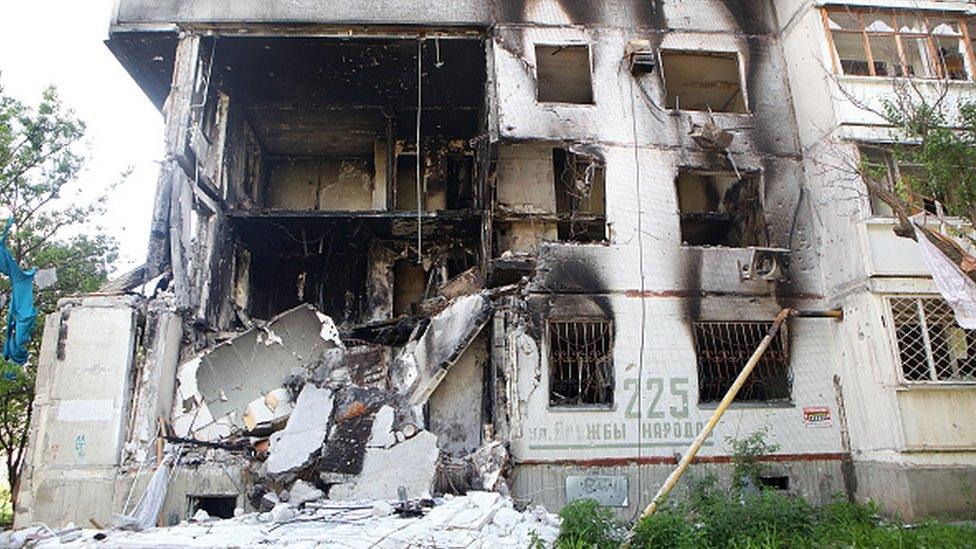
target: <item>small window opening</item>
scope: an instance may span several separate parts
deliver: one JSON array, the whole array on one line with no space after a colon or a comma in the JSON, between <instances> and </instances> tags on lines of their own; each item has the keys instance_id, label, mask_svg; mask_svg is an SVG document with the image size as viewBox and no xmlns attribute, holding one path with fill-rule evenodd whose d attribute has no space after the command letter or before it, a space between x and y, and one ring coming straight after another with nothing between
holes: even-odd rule
<instances>
[{"instance_id":1,"label":"small window opening","mask_svg":"<svg viewBox=\"0 0 976 549\"><path fill-rule=\"evenodd\" d=\"M736 247L765 246L767 241L760 189L760 178L756 176L737 177L733 174L681 171L676 182L682 243L691 246L723 246Z\"/></svg>"},{"instance_id":2,"label":"small window opening","mask_svg":"<svg viewBox=\"0 0 976 549\"><path fill-rule=\"evenodd\" d=\"M789 490L790 482L789 476L759 476L759 482L762 487L785 491Z\"/></svg>"},{"instance_id":3,"label":"small window opening","mask_svg":"<svg viewBox=\"0 0 976 549\"><path fill-rule=\"evenodd\" d=\"M554 148L553 153L557 213L559 217L558 228L558 238L562 241L591 242L604 240L606 233L605 198L605 171L602 161L594 156Z\"/></svg>"},{"instance_id":4,"label":"small window opening","mask_svg":"<svg viewBox=\"0 0 976 549\"><path fill-rule=\"evenodd\" d=\"M938 297L921 298L912 297L908 298L890 298L890 304L896 337L896 345L905 381L976 381L976 330L963 329L956 323L954 313L946 301Z\"/></svg>"},{"instance_id":5,"label":"small window opening","mask_svg":"<svg viewBox=\"0 0 976 549\"><path fill-rule=\"evenodd\" d=\"M703 321L694 323L695 343L697 358L699 397L701 403L717 402L721 400L763 339L773 324L767 321L725 322ZM780 330L735 398L737 402L788 400L790 396L791 382L789 371L788 335L784 325Z\"/></svg>"},{"instance_id":6,"label":"small window opening","mask_svg":"<svg viewBox=\"0 0 976 549\"><path fill-rule=\"evenodd\" d=\"M229 519L234 517L234 511L237 505L237 495L211 496L204 496L188 495L188 506L189 516L191 516L201 509L205 511L212 517L218 517L224 519Z\"/></svg>"},{"instance_id":7,"label":"small window opening","mask_svg":"<svg viewBox=\"0 0 976 549\"><path fill-rule=\"evenodd\" d=\"M614 378L613 359L613 345L614 333L612 320L586 320L549 321L547 328L550 375L550 406L612 405L613 401Z\"/></svg>"},{"instance_id":8,"label":"small window opening","mask_svg":"<svg viewBox=\"0 0 976 549\"><path fill-rule=\"evenodd\" d=\"M744 113L748 112L742 87L737 53L661 51L663 76L666 90L666 104L668 108L690 111L702 111Z\"/></svg>"},{"instance_id":9,"label":"small window opening","mask_svg":"<svg viewBox=\"0 0 976 549\"><path fill-rule=\"evenodd\" d=\"M585 45L535 45L536 58L537 94L537 102L553 102L583 104L593 104L593 97L591 80L589 47Z\"/></svg>"}]
</instances>

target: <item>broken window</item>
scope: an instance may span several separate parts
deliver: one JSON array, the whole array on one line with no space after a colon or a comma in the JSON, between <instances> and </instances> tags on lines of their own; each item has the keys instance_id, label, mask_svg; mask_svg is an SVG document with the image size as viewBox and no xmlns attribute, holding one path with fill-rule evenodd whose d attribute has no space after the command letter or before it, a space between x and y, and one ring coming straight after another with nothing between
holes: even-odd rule
<instances>
[{"instance_id":1,"label":"broken window","mask_svg":"<svg viewBox=\"0 0 976 549\"><path fill-rule=\"evenodd\" d=\"M218 495L214 496L188 495L188 516L193 516L197 511L202 510L206 512L210 517L225 519L229 519L234 517L234 511L237 505L237 495Z\"/></svg>"},{"instance_id":2,"label":"broken window","mask_svg":"<svg viewBox=\"0 0 976 549\"><path fill-rule=\"evenodd\" d=\"M967 42L967 22L964 17L891 10L876 10L841 8L824 10L823 18L833 49L835 73L868 76L941 78L953 80L971 80L974 73L972 65L972 44Z\"/></svg>"},{"instance_id":3,"label":"broken window","mask_svg":"<svg viewBox=\"0 0 976 549\"><path fill-rule=\"evenodd\" d=\"M593 104L593 97L591 80L589 47L585 45L535 45L536 59L537 101L582 104Z\"/></svg>"},{"instance_id":4,"label":"broken window","mask_svg":"<svg viewBox=\"0 0 976 549\"><path fill-rule=\"evenodd\" d=\"M743 113L748 113L741 78L737 53L711 52L693 52L661 50L662 70L666 93L665 103L668 108L680 110Z\"/></svg>"},{"instance_id":5,"label":"broken window","mask_svg":"<svg viewBox=\"0 0 976 549\"><path fill-rule=\"evenodd\" d=\"M860 145L858 149L861 160L860 168L864 177L884 186L890 191L895 192L899 189L906 191L908 205L916 210L923 210L930 213L941 215L941 207L935 199L917 197L912 191L925 176L925 168L921 165L898 159L891 149L880 146ZM875 216L892 217L893 213L889 206L873 194L869 194L871 214Z\"/></svg>"},{"instance_id":6,"label":"broken window","mask_svg":"<svg viewBox=\"0 0 976 549\"><path fill-rule=\"evenodd\" d=\"M614 376L613 359L613 347L614 333L612 321L603 319L581 319L577 320L550 320L547 324L547 337L550 383L550 406L561 406L609 405L613 403Z\"/></svg>"},{"instance_id":7,"label":"broken window","mask_svg":"<svg viewBox=\"0 0 976 549\"><path fill-rule=\"evenodd\" d=\"M562 241L590 242L604 240L606 231L605 202L605 171L601 160L595 156L561 149L553 149L553 165L555 177L556 209L558 216L558 238Z\"/></svg>"},{"instance_id":8,"label":"broken window","mask_svg":"<svg viewBox=\"0 0 976 549\"><path fill-rule=\"evenodd\" d=\"M740 178L728 173L714 173L685 170L680 172L676 182L680 220L681 236L683 244L691 246L727 246L736 247L765 246L767 241L760 189L760 177L745 175Z\"/></svg>"},{"instance_id":9,"label":"broken window","mask_svg":"<svg viewBox=\"0 0 976 549\"><path fill-rule=\"evenodd\" d=\"M771 321L756 321L728 322L702 321L694 323L695 345L697 360L699 399L701 403L716 402L721 400L772 326ZM786 400L790 399L791 383L789 368L788 335L784 325L779 331L736 396L735 401L761 401Z\"/></svg>"},{"instance_id":10,"label":"broken window","mask_svg":"<svg viewBox=\"0 0 976 549\"><path fill-rule=\"evenodd\" d=\"M963 329L956 323L953 311L947 302L940 297L903 297L889 299L898 355L905 381L911 382L924 381L976 381L976 330Z\"/></svg>"}]
</instances>

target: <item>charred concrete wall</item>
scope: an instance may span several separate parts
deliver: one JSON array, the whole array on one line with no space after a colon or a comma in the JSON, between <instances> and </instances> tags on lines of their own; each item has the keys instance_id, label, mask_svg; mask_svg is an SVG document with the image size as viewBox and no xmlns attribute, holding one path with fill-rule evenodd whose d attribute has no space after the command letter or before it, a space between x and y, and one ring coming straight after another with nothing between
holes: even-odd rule
<instances>
[{"instance_id":1,"label":"charred concrete wall","mask_svg":"<svg viewBox=\"0 0 976 549\"><path fill-rule=\"evenodd\" d=\"M606 172L606 239L598 244L560 243L544 217L514 225L496 240L497 251L530 252L537 262L524 307L496 318L495 330L505 329L500 341L511 360L508 382L515 384L518 403L509 406L510 436L517 467L516 493L556 507L564 504L566 477L587 473L621 475L629 479L630 513L665 474L674 457L697 434L713 410L698 394L694 321L769 320L783 306L822 308L821 262L810 205L803 198L808 191L775 13L766 7L727 2L661 2L645 4L622 20L595 8L590 24L578 26L578 14L554 2L519 5L519 25L497 24L492 47L499 136L498 205L545 212L551 186L524 189L523 180L546 182L552 177L551 149L583 144L600 153ZM817 499L829 496L831 478L837 481L843 451L838 422L824 429L804 426L803 408L826 406L836 413L837 404L830 378L831 325L823 320L795 320L789 326L791 393L787 402L735 404L701 453L704 460L728 460L728 437L741 437L767 425L784 459L797 463L790 474L792 487ZM683 245L676 180L683 170L755 174L761 181L762 218L769 246L790 250L788 281L744 280L736 269L753 253L749 248ZM738 59L747 114L669 109L665 102L667 76L658 64L650 73L633 75L624 54L631 40L648 40L652 50L728 53ZM613 400L602 406L559 407L550 402L551 360L547 321L597 317L614 322ZM539 45L583 45L589 48L592 104L539 102ZM691 135L708 121L735 133L727 152L704 149Z\"/></svg>"},{"instance_id":2,"label":"charred concrete wall","mask_svg":"<svg viewBox=\"0 0 976 549\"><path fill-rule=\"evenodd\" d=\"M766 427L780 450L770 458L793 490L822 501L840 489L882 497L883 478L895 478L909 493L922 485L906 473L850 469L849 455L907 468L902 430L906 397L896 396L893 351L876 319L886 317L883 293L932 292L914 258L889 261L901 248L869 223L851 226L865 206L831 190L838 175L820 169L831 152L849 150L853 127L878 139L870 121L837 102L832 81L811 69L827 53L820 12L810 2L497 0L419 6L416 2L284 3L119 0L108 44L166 115L167 159L161 172L145 278L162 277L168 297L148 307L145 363L134 369L129 347L119 368L140 374L131 397L111 414L119 444L109 445L97 482L123 477L137 487L145 478L111 467L152 463L151 441L161 409L182 420L194 409L174 386L174 367L245 337L264 338L265 321L304 302L333 318L335 341L380 343L423 374L419 380L392 370L392 385L427 403L425 419L443 455L463 455L494 438L508 444L513 459L512 484L516 498L557 508L567 502L570 477L609 475L623 479L627 501L616 506L630 517L705 423L715 405L702 395L698 322L732 326L770 321L781 308L822 309L840 305L849 315L841 325L824 319L792 319L783 339L787 395L735 403L702 451L703 467L722 469L729 460L730 440ZM554 396L558 329L577 330L612 341L600 363L602 389L570 405ZM243 465L221 451L201 451L167 499L165 517L182 518L196 482L217 496L245 492ZM427 326L462 295L480 292L476 331L444 361L420 363L446 349L426 348ZM58 519L69 515L38 494L51 467L35 452L24 501ZM915 453L927 469L970 466L971 453ZM38 421L31 448L44 444L48 421ZM46 360L56 353L53 324L45 333ZM119 510L118 493L94 505ZM475 337L494 306L490 332ZM218 440L229 431L220 425L204 438ZM708 240L715 232L749 236ZM921 504L901 511L942 508Z\"/></svg>"}]
</instances>

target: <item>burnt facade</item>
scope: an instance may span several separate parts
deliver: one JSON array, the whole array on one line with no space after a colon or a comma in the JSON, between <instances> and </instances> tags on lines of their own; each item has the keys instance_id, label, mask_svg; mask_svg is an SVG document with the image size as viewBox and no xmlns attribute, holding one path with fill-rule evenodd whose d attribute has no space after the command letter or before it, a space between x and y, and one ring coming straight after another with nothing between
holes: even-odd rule
<instances>
[{"instance_id":1,"label":"burnt facade","mask_svg":"<svg viewBox=\"0 0 976 549\"><path fill-rule=\"evenodd\" d=\"M628 515L652 496L682 451L698 433L770 321L784 307L819 310L846 306L832 267L841 252L826 249L852 227L836 219L823 182L810 167L807 96L794 90L803 53L793 45L794 33L820 9L786 2L681 1L631 2L518 1L426 3L422 2L260 5L248 2L120 1L107 44L166 116L167 154L160 174L147 263L101 296L71 302L45 327L45 350L68 347L67 356L49 356L38 383L52 383L70 367L72 315L109 310L133 327L112 352L130 354L111 370L127 381L99 398L41 389L41 407L55 414L66 402L112 400L105 414L95 414L60 434L36 427L19 517L75 518L72 505L47 503L50 496L97 483L138 485L140 467L154 460L157 418L173 424L174 438L218 443L241 429L259 438L246 416L225 416L238 397L182 375L251 332L261 345L303 306L323 316L322 338L343 347L369 346L355 364L379 364L395 392L414 408L414 423L434 435L444 463L498 442L511 454L507 478L515 498L559 508L584 478L613 478L612 504ZM836 493L858 494L836 339L846 337L834 319L793 318L701 453L700 466L726 472L731 439L766 427L780 448L771 465L793 490L822 502ZM203 496L242 494L249 465L218 444L181 472L163 515L179 519ZM43 451L101 423L117 425L98 460L69 453L44 458ZM126 494L117 488L92 505L115 510ZM126 294L163 277L168 289L140 297ZM200 399L208 390L210 422L197 423ZM237 406L280 384L287 401L287 383L275 381ZM266 364L225 376L257 376ZM420 373L402 374L404 359ZM277 358L274 375L289 375Z\"/></svg>"}]
</instances>

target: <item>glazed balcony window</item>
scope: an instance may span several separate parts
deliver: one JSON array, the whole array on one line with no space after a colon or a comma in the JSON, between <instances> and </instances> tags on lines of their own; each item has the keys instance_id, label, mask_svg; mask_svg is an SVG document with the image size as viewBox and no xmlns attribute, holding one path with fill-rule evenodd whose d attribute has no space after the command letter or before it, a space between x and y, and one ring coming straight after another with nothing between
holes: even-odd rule
<instances>
[{"instance_id":1,"label":"glazed balcony window","mask_svg":"<svg viewBox=\"0 0 976 549\"><path fill-rule=\"evenodd\" d=\"M972 82L976 73L976 59L970 30L975 24L960 15L917 11L840 8L822 9L823 21L831 44L833 69L836 74L881 77L910 77Z\"/></svg>"}]
</instances>

